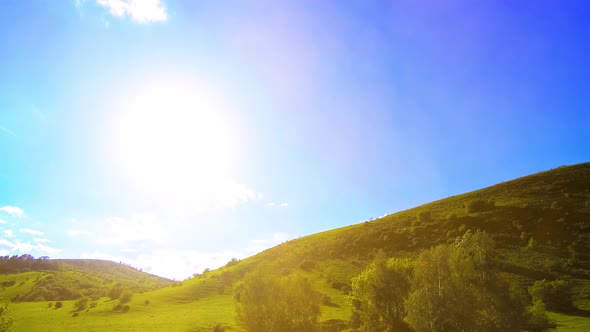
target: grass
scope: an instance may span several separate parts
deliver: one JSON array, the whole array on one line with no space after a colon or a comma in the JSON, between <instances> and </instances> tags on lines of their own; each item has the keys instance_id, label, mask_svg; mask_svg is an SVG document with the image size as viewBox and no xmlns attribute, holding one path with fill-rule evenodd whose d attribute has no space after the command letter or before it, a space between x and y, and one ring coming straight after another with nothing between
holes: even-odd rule
<instances>
[{"instance_id":1,"label":"grass","mask_svg":"<svg viewBox=\"0 0 590 332\"><path fill-rule=\"evenodd\" d=\"M113 312L112 308L117 302L103 298L97 301L96 307L72 317L73 301L63 301L64 309L49 309L46 301L13 303L13 312L16 331L211 331L218 322L228 327L228 331L240 331L235 322L232 283L238 282L249 272L256 270L278 275L286 275L296 272L304 273L325 299L320 321L335 320L345 321L350 317L351 305L347 296L351 278L360 272L380 249L392 257L413 258L424 249L439 244L451 243L467 231L485 230L497 241L498 263L503 276L527 287L536 280L562 278L574 284L573 294L578 311L570 314L550 313L550 317L556 321L558 331L590 331L590 319L585 313L590 307L590 254L590 163L559 168L510 181L469 193L450 197L371 221L331 230L292 240L234 264L179 283L150 279L138 271L132 272L106 263L78 262L72 269L78 273L87 273L112 285L117 277L142 285L149 284L152 290L137 290L130 304L131 310L127 313ZM14 279L17 283L0 291L0 295L11 298L33 288L39 272L28 272L20 274L0 276L0 281ZM476 200L495 203L479 210L466 207ZM527 248L529 238L535 238L535 247Z\"/></svg>"}]
</instances>

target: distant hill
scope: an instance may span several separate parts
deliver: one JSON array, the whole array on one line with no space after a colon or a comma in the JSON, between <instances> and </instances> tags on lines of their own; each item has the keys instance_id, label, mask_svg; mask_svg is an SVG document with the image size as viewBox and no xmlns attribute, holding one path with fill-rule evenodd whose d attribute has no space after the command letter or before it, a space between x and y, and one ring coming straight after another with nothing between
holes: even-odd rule
<instances>
[{"instance_id":1,"label":"distant hill","mask_svg":"<svg viewBox=\"0 0 590 332\"><path fill-rule=\"evenodd\" d=\"M30 255L21 255L23 256L0 257L0 297L8 298L14 301L34 301L73 300L85 295L94 298L99 298L108 295L111 289L116 286L138 292L143 292L157 289L170 284L170 280L143 272L122 264L101 260L79 259L51 259L44 257L37 259Z\"/></svg>"},{"instance_id":2,"label":"distant hill","mask_svg":"<svg viewBox=\"0 0 590 332\"><path fill-rule=\"evenodd\" d=\"M109 302L99 301L96 307L73 318L59 312L48 314L45 303L22 303L14 306L15 326L25 330L39 330L34 319L44 319L48 331L106 330L113 331L135 331L141 322L153 319L139 328L143 331L158 331L164 328L171 331L211 331L216 324L240 331L235 321L235 301L232 290L250 272L285 276L295 273L302 273L323 296L321 323L324 331L342 331L351 315L351 303L347 296L351 289L351 279L366 267L380 249L389 256L414 259L422 251L439 244L453 243L468 231L484 230L495 240L497 251L496 264L504 277L520 284L523 291L536 280L559 278L570 282L576 311L549 314L558 322L558 330L590 331L590 163L562 167L512 180L479 190L439 200L377 219L319 233L292 240L241 261L231 260L226 266L182 282L173 283L112 262L77 260L62 260L56 262L64 265L60 271L34 271L0 277L0 283L8 279L15 280L15 284L1 291L13 298L20 283L25 282L17 298L21 302L35 300L32 286L50 278L88 280L89 286L81 281L76 285L80 295L87 289L107 289L117 283L128 283L144 289L168 286L134 296L129 313L124 315L113 313Z\"/></svg>"}]
</instances>

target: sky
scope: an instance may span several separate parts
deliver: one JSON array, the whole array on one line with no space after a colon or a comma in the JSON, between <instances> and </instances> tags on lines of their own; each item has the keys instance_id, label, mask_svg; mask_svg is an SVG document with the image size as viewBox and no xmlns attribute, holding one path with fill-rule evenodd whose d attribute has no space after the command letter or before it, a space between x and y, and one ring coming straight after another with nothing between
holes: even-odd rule
<instances>
[{"instance_id":1,"label":"sky","mask_svg":"<svg viewBox=\"0 0 590 332\"><path fill-rule=\"evenodd\" d=\"M334 228L350 225L439 199L555 167L590 161L590 4L586 1L505 2L501 1L321 1L39 0L7 0L0 3L0 254L107 259L128 264L151 273L180 280L207 269L222 266L233 257L241 259L288 240Z\"/></svg>"}]
</instances>

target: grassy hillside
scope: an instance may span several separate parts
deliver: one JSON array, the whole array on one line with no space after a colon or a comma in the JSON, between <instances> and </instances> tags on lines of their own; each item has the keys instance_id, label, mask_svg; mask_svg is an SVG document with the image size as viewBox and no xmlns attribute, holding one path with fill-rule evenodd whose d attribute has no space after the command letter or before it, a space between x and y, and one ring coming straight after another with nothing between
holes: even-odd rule
<instances>
[{"instance_id":1,"label":"grassy hillside","mask_svg":"<svg viewBox=\"0 0 590 332\"><path fill-rule=\"evenodd\" d=\"M112 288L116 286L138 292L143 292L157 289L170 284L170 280L145 273L124 265L108 261L96 260L54 260L44 259L44 264L39 266L32 264L24 272L8 274L0 274L0 298L10 299L14 302L20 302L70 300L76 299L82 296L88 296L95 299L107 296ZM13 262L6 263L6 268L16 265L23 265L13 258ZM50 269L44 269L49 265Z\"/></svg>"},{"instance_id":2,"label":"grassy hillside","mask_svg":"<svg viewBox=\"0 0 590 332\"><path fill-rule=\"evenodd\" d=\"M150 291L137 289L127 313L116 312L111 309L117 303L107 298L96 299L96 306L73 317L73 301L65 302L62 309L48 308L48 302L14 303L15 330L22 331L145 331L166 329L172 331L211 331L219 322L230 330L240 330L234 320L234 301L231 290L248 272L261 271L268 274L287 275L297 272L304 274L323 295L321 320L326 330L338 331L350 317L351 305L347 297L351 287L350 280L367 266L378 250L383 250L388 256L414 258L423 250L439 244L452 243L467 231L484 230L496 241L498 254L496 264L504 276L520 283L524 289L536 280L561 278L570 282L576 309L569 312L550 313L557 322L559 331L583 331L590 326L590 195L590 162L556 169L524 177L472 192L447 198L371 221L331 230L289 241L252 257L180 283L171 283L166 287ZM141 274L134 275L104 263L78 261L74 264L68 262L72 269L61 274L86 274L91 278L109 279L103 274L106 269L112 277L110 285L127 276L129 282L157 287L159 284ZM12 278L18 283L3 290L0 296L14 298L17 293L12 287L21 287L21 295L34 288L35 281L55 272L28 272L21 274L1 277L0 281Z\"/></svg>"}]
</instances>

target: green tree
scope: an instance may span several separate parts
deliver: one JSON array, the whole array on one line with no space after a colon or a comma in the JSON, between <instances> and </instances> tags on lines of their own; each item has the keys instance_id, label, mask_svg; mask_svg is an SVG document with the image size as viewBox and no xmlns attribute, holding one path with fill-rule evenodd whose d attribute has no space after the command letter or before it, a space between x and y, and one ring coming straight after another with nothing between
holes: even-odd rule
<instances>
[{"instance_id":1,"label":"green tree","mask_svg":"<svg viewBox=\"0 0 590 332\"><path fill-rule=\"evenodd\" d=\"M569 284L564 280L560 280L548 281L544 279L536 281L533 285L529 287L529 293L534 301L539 300L543 302L549 310L569 310L573 307Z\"/></svg>"},{"instance_id":2,"label":"green tree","mask_svg":"<svg viewBox=\"0 0 590 332\"><path fill-rule=\"evenodd\" d=\"M438 246L422 253L416 260L412 282L412 289L406 302L407 315L404 320L417 332L426 331L486 331L519 330L525 314L522 303L511 295L508 285L496 276L492 262L494 251L493 242L487 234L479 231L475 233L467 232L452 245Z\"/></svg>"},{"instance_id":3,"label":"green tree","mask_svg":"<svg viewBox=\"0 0 590 332\"><path fill-rule=\"evenodd\" d=\"M353 303L352 324L354 328L359 328L363 331L399 331L410 330L403 319L406 314L404 303L407 297L410 285L411 265L410 261L406 259L392 259L388 260L383 252L379 251L372 263L357 276L352 279L352 289L351 298Z\"/></svg>"},{"instance_id":4,"label":"green tree","mask_svg":"<svg viewBox=\"0 0 590 332\"><path fill-rule=\"evenodd\" d=\"M317 327L317 320L319 316L321 299L320 294L314 291L309 281L302 276L297 274L281 278L270 276L261 272L254 272L249 274L244 278L243 283L237 285L235 290L237 319L244 328L249 331L275 331L292 332L315 331Z\"/></svg>"},{"instance_id":5,"label":"green tree","mask_svg":"<svg viewBox=\"0 0 590 332\"><path fill-rule=\"evenodd\" d=\"M10 303L9 301L5 299L1 299L0 302L0 332L4 332L11 331L12 326L13 324L13 320L11 316L10 315Z\"/></svg>"}]
</instances>

